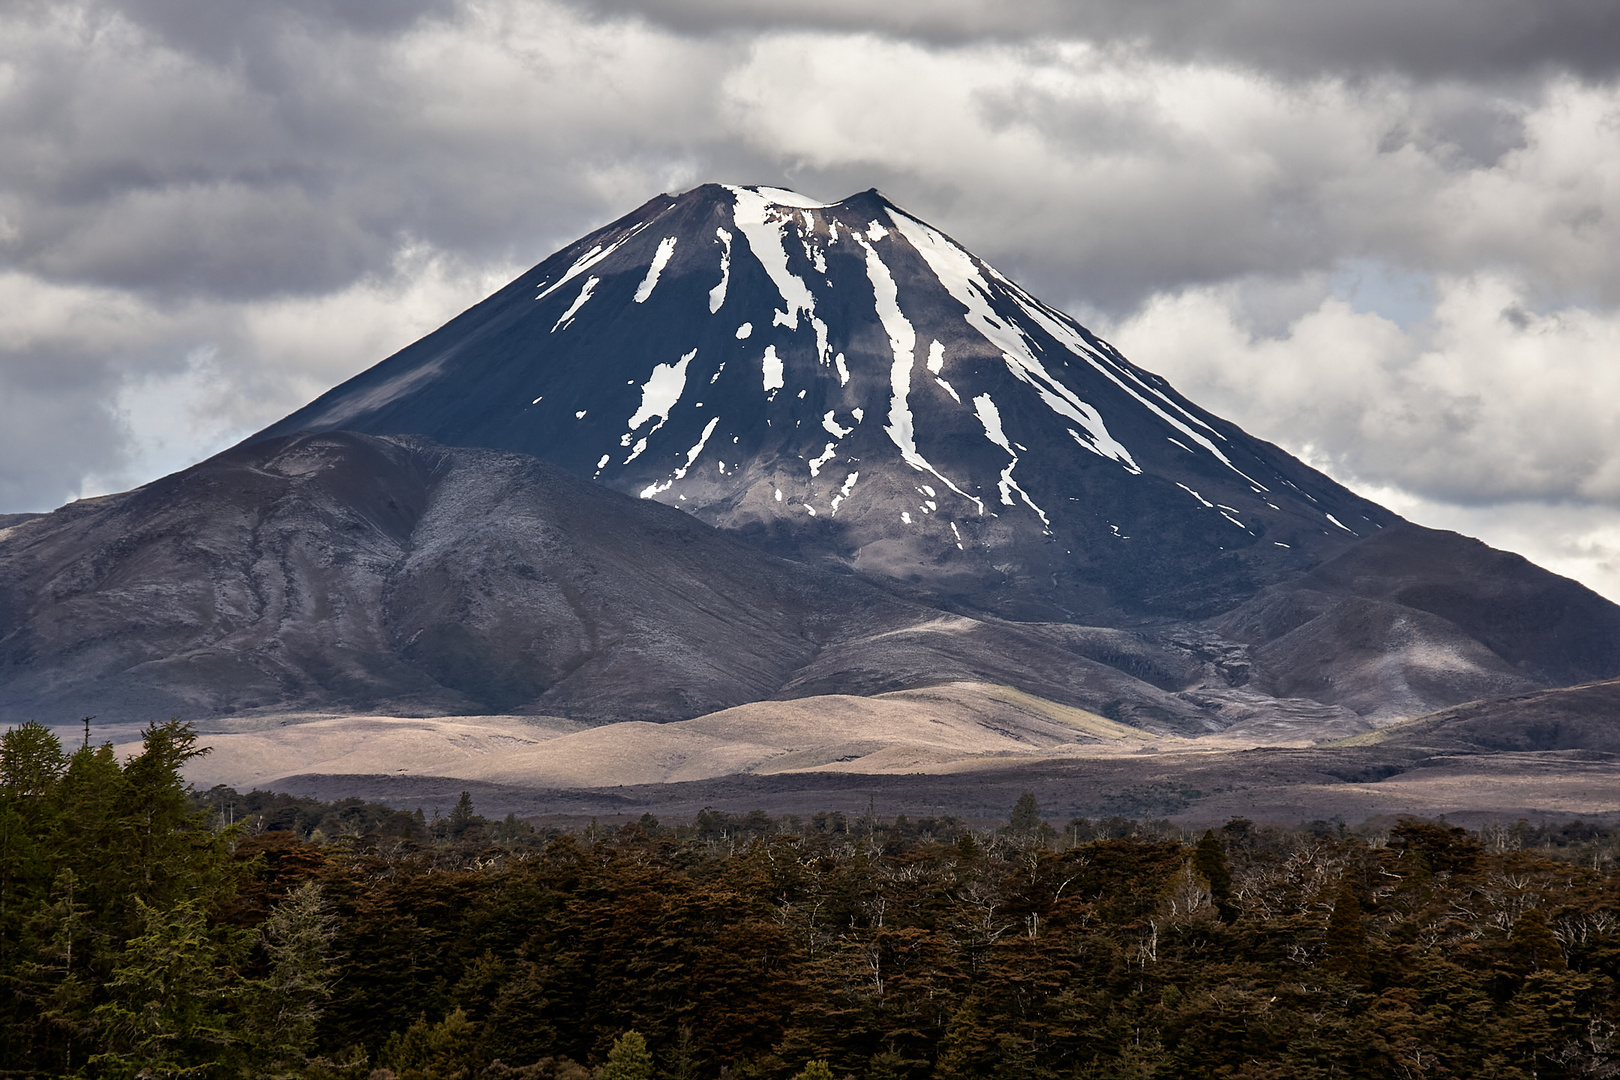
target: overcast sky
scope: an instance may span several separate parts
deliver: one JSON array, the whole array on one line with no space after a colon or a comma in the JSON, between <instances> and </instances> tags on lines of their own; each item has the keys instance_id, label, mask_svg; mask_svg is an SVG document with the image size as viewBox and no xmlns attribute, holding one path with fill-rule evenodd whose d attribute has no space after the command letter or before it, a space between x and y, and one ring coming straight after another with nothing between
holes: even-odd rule
<instances>
[{"instance_id":1,"label":"overcast sky","mask_svg":"<svg viewBox=\"0 0 1620 1080\"><path fill-rule=\"evenodd\" d=\"M874 185L1088 324L1200 402L1417 521L1482 536L1620 599L1620 5L1610 0L839 0L817 4L759 0L121 0L0 0L0 512L34 510L144 482L216 451L415 339L566 242L658 194L710 180L780 184L831 200Z\"/></svg>"}]
</instances>

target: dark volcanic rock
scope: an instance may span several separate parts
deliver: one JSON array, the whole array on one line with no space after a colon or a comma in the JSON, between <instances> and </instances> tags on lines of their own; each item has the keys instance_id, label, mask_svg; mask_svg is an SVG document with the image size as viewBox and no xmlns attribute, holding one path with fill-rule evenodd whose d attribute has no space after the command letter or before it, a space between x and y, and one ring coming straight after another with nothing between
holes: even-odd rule
<instances>
[{"instance_id":1,"label":"dark volcanic rock","mask_svg":"<svg viewBox=\"0 0 1620 1080\"><path fill-rule=\"evenodd\" d=\"M912 583L956 604L1025 619L1115 623L1216 614L1400 519L1193 403L939 233L871 191L823 206L786 191L707 185L678 196L662 196L553 256L462 316L266 430L259 438L326 428L424 435L444 444L498 447L532 454L620 491L669 503L785 556L838 563L874 577Z\"/></svg>"},{"instance_id":2,"label":"dark volcanic rock","mask_svg":"<svg viewBox=\"0 0 1620 1080\"><path fill-rule=\"evenodd\" d=\"M674 719L761 698L894 690L958 680L994 681L1160 731L1354 729L1344 710L1381 721L1538 687L1620 676L1620 609L1578 585L1463 537L1415 527L1200 407L873 190L827 206L783 190L710 186L659 198L563 250L456 319L225 454L133 492L0 521L0 715L196 716L259 709L554 713L585 719Z\"/></svg>"},{"instance_id":3,"label":"dark volcanic rock","mask_svg":"<svg viewBox=\"0 0 1620 1080\"><path fill-rule=\"evenodd\" d=\"M121 719L215 716L247 710L356 710L419 714L502 712L550 713L590 720L672 720L771 696L803 696L818 676L856 662L878 667L887 686L1013 678L1032 693L1094 709L1116 699L1170 730L1203 730L1212 722L1164 688L1179 689L1161 670L1157 685L1085 659L1096 643L1083 628L1025 626L951 616L888 593L851 575L817 571L770 556L666 506L622 496L521 455L340 432L258 441L132 492L74 503L0 536L0 717L69 719L83 711Z\"/></svg>"},{"instance_id":4,"label":"dark volcanic rock","mask_svg":"<svg viewBox=\"0 0 1620 1080\"><path fill-rule=\"evenodd\" d=\"M1309 574L1301 585L1396 604L1440 617L1492 650L1526 678L1554 685L1588 681L1616 674L1616 656L1620 654L1620 608L1578 583L1546 571L1518 555L1493 549L1479 541L1452 533L1403 524L1377 534Z\"/></svg>"},{"instance_id":5,"label":"dark volcanic rock","mask_svg":"<svg viewBox=\"0 0 1620 1080\"><path fill-rule=\"evenodd\" d=\"M1425 703L1456 702L1521 693L1531 688L1580 682L1614 675L1620 650L1620 608L1577 583L1545 571L1517 555L1498 551L1470 538L1404 523L1388 528L1296 580L1273 587L1211 623L1220 632L1253 648L1256 685L1278 696L1300 696L1346 706L1366 716L1394 718L1423 712Z\"/></svg>"},{"instance_id":6,"label":"dark volcanic rock","mask_svg":"<svg viewBox=\"0 0 1620 1080\"><path fill-rule=\"evenodd\" d=\"M1586 751L1596 754L1620 755L1620 679L1467 703L1384 730L1375 737L1378 746L1471 752L1515 752Z\"/></svg>"}]
</instances>

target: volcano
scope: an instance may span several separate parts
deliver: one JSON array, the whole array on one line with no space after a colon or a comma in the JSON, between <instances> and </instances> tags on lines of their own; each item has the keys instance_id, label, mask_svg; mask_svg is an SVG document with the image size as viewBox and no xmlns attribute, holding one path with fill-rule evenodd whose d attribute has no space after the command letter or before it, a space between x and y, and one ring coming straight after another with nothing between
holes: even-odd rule
<instances>
[{"instance_id":1,"label":"volcano","mask_svg":"<svg viewBox=\"0 0 1620 1080\"><path fill-rule=\"evenodd\" d=\"M618 491L666 503L778 553L910 584L946 601L1014 617L1096 622L1213 615L1350 547L1400 519L1196 405L1061 312L1032 296L944 234L871 190L828 205L780 189L707 185L678 196L662 196L556 254L465 314L254 437L340 429L425 436L441 443L512 450L539 457Z\"/></svg>"},{"instance_id":2,"label":"volcano","mask_svg":"<svg viewBox=\"0 0 1620 1080\"><path fill-rule=\"evenodd\" d=\"M820 711L782 703L817 698L858 730L880 712L927 734L941 710L991 718L975 746L1048 745L1058 727L1108 739L1243 732L1259 742L1335 737L1453 705L1620 677L1620 608L1579 585L1465 537L1415 526L1205 409L876 190L826 205L777 188L708 185L655 199L557 253L443 327L216 458L133 491L0 521L0 717L113 712L136 718L345 714L554 716L585 725L688 721L746 706L748 722L726 720L717 769L758 758ZM864 742L790 751L804 761L923 760Z\"/></svg>"}]
</instances>

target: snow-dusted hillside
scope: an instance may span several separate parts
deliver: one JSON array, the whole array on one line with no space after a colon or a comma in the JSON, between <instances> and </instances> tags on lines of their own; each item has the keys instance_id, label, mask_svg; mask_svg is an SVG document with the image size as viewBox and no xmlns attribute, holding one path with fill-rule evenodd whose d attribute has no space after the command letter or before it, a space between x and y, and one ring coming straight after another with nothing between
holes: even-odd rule
<instances>
[{"instance_id":1,"label":"snow-dusted hillside","mask_svg":"<svg viewBox=\"0 0 1620 1080\"><path fill-rule=\"evenodd\" d=\"M1150 733L1266 732L1273 741L1308 741L1462 702L1620 675L1620 606L1480 542L1411 525L1208 412L875 191L823 206L782 190L709 186L654 201L556 255L444 327L227 453L136 490L0 523L0 719L268 715L307 711L553 714L583 722L681 720L756 701L877 695L968 684L1005 688Z\"/></svg>"},{"instance_id":2,"label":"snow-dusted hillside","mask_svg":"<svg viewBox=\"0 0 1620 1080\"><path fill-rule=\"evenodd\" d=\"M781 189L710 186L659 198L550 258L478 307L262 433L336 429L421 434L447 444L500 447L534 454L620 491L666 502L791 555L823 557L1017 616L1106 619L1215 612L1399 519L1203 410L1051 306L1042 303L937 230L870 191L827 205Z\"/></svg>"}]
</instances>

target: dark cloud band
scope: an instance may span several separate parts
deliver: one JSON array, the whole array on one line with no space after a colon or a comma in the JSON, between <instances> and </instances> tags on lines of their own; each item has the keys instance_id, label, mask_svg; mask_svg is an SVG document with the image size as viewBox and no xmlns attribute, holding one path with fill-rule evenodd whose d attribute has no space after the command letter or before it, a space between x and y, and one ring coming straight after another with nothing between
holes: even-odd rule
<instances>
[{"instance_id":1,"label":"dark cloud band","mask_svg":"<svg viewBox=\"0 0 1620 1080\"><path fill-rule=\"evenodd\" d=\"M1134 44L1162 55L1241 62L1296 75L1401 72L1422 78L1492 78L1554 68L1603 79L1620 68L1620 7L1607 0L1260 0L1085 0L905 0L877 5L858 0L786 4L763 0L591 0L577 4L581 10L604 15L641 17L682 32L699 34L783 28L874 32L939 43L1053 37Z\"/></svg>"}]
</instances>

